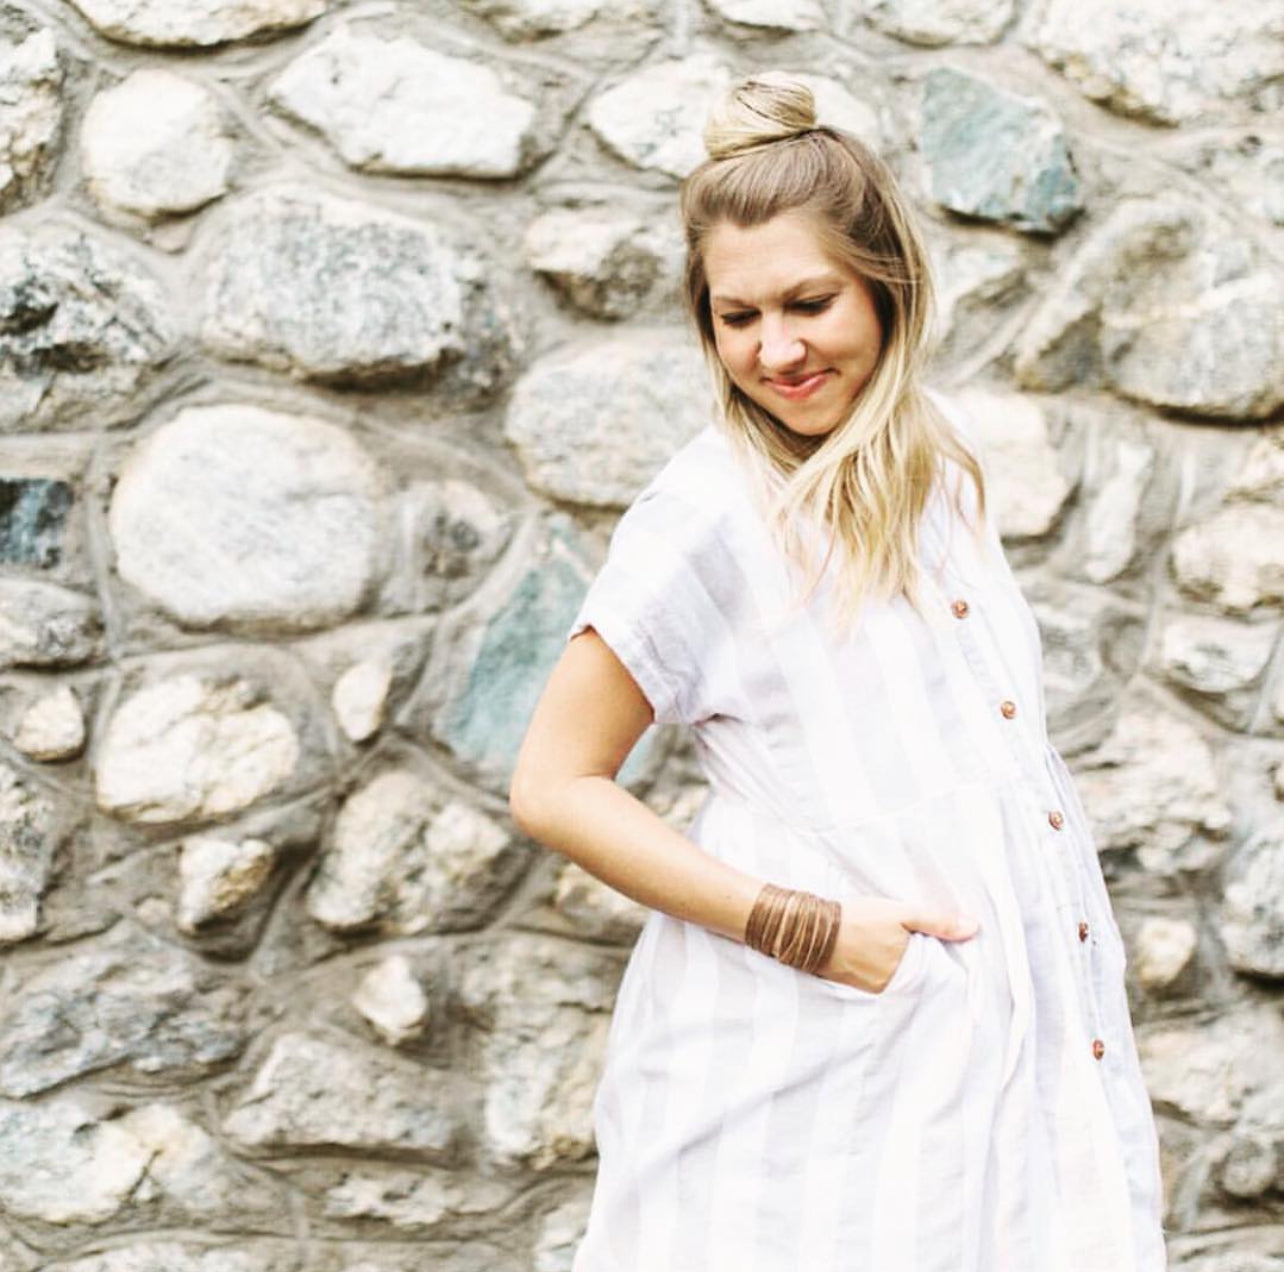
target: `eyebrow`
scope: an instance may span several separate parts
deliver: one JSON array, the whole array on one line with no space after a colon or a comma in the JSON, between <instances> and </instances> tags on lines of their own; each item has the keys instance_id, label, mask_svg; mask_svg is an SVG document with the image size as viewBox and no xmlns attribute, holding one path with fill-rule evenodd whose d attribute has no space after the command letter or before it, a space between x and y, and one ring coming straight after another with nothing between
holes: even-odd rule
<instances>
[{"instance_id":1,"label":"eyebrow","mask_svg":"<svg viewBox=\"0 0 1284 1272\"><path fill-rule=\"evenodd\" d=\"M817 286L841 285L841 279L832 274L823 274L801 281L785 291L781 299L788 299L807 289ZM734 297L722 295L711 296L711 304L739 306L744 306L749 303Z\"/></svg>"}]
</instances>

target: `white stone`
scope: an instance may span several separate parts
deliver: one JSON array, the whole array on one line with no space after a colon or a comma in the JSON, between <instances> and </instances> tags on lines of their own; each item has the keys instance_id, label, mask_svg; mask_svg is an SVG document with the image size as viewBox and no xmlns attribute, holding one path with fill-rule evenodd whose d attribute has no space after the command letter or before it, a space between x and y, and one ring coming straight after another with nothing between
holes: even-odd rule
<instances>
[{"instance_id":1,"label":"white stone","mask_svg":"<svg viewBox=\"0 0 1284 1272\"><path fill-rule=\"evenodd\" d=\"M1222 911L1219 928L1230 965L1242 971L1284 980L1284 827L1264 828L1250 838L1240 851L1234 871L1224 886Z\"/></svg>"},{"instance_id":2,"label":"white stone","mask_svg":"<svg viewBox=\"0 0 1284 1272\"><path fill-rule=\"evenodd\" d=\"M609 14L616 22L646 18L653 8L653 0L458 0L461 6L487 19L509 40L536 39L575 30L603 14Z\"/></svg>"},{"instance_id":3,"label":"white stone","mask_svg":"<svg viewBox=\"0 0 1284 1272\"><path fill-rule=\"evenodd\" d=\"M383 477L356 440L343 429L318 419L282 414L243 403L188 407L141 442L126 461L111 498L108 520L120 575L179 622L198 627L230 622L251 629L305 630L339 622L358 609L374 580L381 542Z\"/></svg>"},{"instance_id":4,"label":"white stone","mask_svg":"<svg viewBox=\"0 0 1284 1272\"><path fill-rule=\"evenodd\" d=\"M271 844L261 839L228 840L210 834L186 838L180 847L179 862L180 892L175 920L180 930L193 935L208 923L235 916L259 893L270 877L275 860L275 852Z\"/></svg>"},{"instance_id":5,"label":"white stone","mask_svg":"<svg viewBox=\"0 0 1284 1272\"><path fill-rule=\"evenodd\" d=\"M590 1201L586 1197L565 1202L549 1213L541 1222L534 1252L533 1272L572 1272L574 1254L587 1228Z\"/></svg>"},{"instance_id":6,"label":"white stone","mask_svg":"<svg viewBox=\"0 0 1284 1272\"><path fill-rule=\"evenodd\" d=\"M636 938L651 911L603 882L571 861L567 861L559 872L553 900L554 908L574 924L578 933L588 938L624 942Z\"/></svg>"},{"instance_id":7,"label":"white stone","mask_svg":"<svg viewBox=\"0 0 1284 1272\"><path fill-rule=\"evenodd\" d=\"M1167 623L1163 629L1160 652L1160 665L1169 679L1204 694L1222 695L1253 686L1260 678L1269 660L1279 631L1274 624L1242 624L1201 616L1186 616Z\"/></svg>"},{"instance_id":8,"label":"white stone","mask_svg":"<svg viewBox=\"0 0 1284 1272\"><path fill-rule=\"evenodd\" d=\"M401 1230L421 1230L458 1217L493 1212L512 1198L512 1192L496 1181L466 1177L460 1172L421 1164L412 1171L400 1170L364 1173L359 1167L345 1169L341 1182L326 1191L322 1210L327 1218L343 1220L377 1219Z\"/></svg>"},{"instance_id":9,"label":"white stone","mask_svg":"<svg viewBox=\"0 0 1284 1272\"><path fill-rule=\"evenodd\" d=\"M241 680L216 685L191 674L173 677L140 689L118 707L107 725L96 765L97 805L107 813L138 823L163 823L216 816L240 810L281 787L293 773L300 753L298 740L289 719Z\"/></svg>"},{"instance_id":10,"label":"white stone","mask_svg":"<svg viewBox=\"0 0 1284 1272\"><path fill-rule=\"evenodd\" d=\"M823 30L827 25L824 12L817 0L710 0L711 7L724 18L740 24L777 30L798 31Z\"/></svg>"},{"instance_id":11,"label":"white stone","mask_svg":"<svg viewBox=\"0 0 1284 1272\"><path fill-rule=\"evenodd\" d=\"M394 955L384 960L365 975L353 997L353 1005L385 1041L394 1046L421 1036L427 1027L429 1016L429 1002L407 959L401 955Z\"/></svg>"},{"instance_id":12,"label":"white stone","mask_svg":"<svg viewBox=\"0 0 1284 1272\"><path fill-rule=\"evenodd\" d=\"M531 102L507 91L496 73L487 66L442 54L406 37L385 39L339 26L324 41L300 55L270 86L269 96L276 105L320 131L350 165L366 170L407 174L501 178L516 175L522 166L524 148L537 111Z\"/></svg>"},{"instance_id":13,"label":"white stone","mask_svg":"<svg viewBox=\"0 0 1284 1272\"><path fill-rule=\"evenodd\" d=\"M682 331L634 329L624 336L583 340L536 361L512 389L504 425L505 436L516 446L527 482L539 491L556 498L598 506L625 506L675 450L713 418L714 398L707 368L693 341Z\"/></svg>"},{"instance_id":14,"label":"white stone","mask_svg":"<svg viewBox=\"0 0 1284 1272\"><path fill-rule=\"evenodd\" d=\"M129 44L169 47L207 46L303 25L326 11L326 0L71 0L101 34Z\"/></svg>"},{"instance_id":15,"label":"white stone","mask_svg":"<svg viewBox=\"0 0 1284 1272\"><path fill-rule=\"evenodd\" d=\"M1172 874L1178 869L1198 869L1217 863L1223 850L1220 844L1193 849L1192 840L1197 832L1219 841L1229 832L1233 821L1209 747L1197 731L1180 718L1144 705L1125 710L1103 745L1080 763L1077 779L1083 802L1092 820L1099 849L1135 849L1142 867L1160 874Z\"/></svg>"},{"instance_id":16,"label":"white stone","mask_svg":"<svg viewBox=\"0 0 1284 1272\"><path fill-rule=\"evenodd\" d=\"M1057 452L1050 442L1045 415L1036 401L1018 395L997 393L973 386L956 389L953 394L972 419L988 473L992 480L988 493L1003 538L1019 539L1043 536L1053 528L1072 489L1058 463Z\"/></svg>"},{"instance_id":17,"label":"white stone","mask_svg":"<svg viewBox=\"0 0 1284 1272\"><path fill-rule=\"evenodd\" d=\"M952 44L983 44L992 42L999 37L1013 16L1013 0L874 0L867 8L868 20L879 29L910 43L929 46Z\"/></svg>"},{"instance_id":18,"label":"white stone","mask_svg":"<svg viewBox=\"0 0 1284 1272\"><path fill-rule=\"evenodd\" d=\"M882 125L875 105L856 97L844 86L831 78L798 71L790 71L790 77L812 90L818 124L835 127L853 134L876 149L884 143Z\"/></svg>"},{"instance_id":19,"label":"white stone","mask_svg":"<svg viewBox=\"0 0 1284 1272\"><path fill-rule=\"evenodd\" d=\"M447 801L430 785L412 771L394 770L380 775L349 797L338 814L318 871L305 895L308 914L327 927L342 932L378 924L385 930L405 935L476 923L488 913L509 879L504 867L511 845L507 832L483 814L455 801Z\"/></svg>"},{"instance_id":20,"label":"white stone","mask_svg":"<svg viewBox=\"0 0 1284 1272\"><path fill-rule=\"evenodd\" d=\"M725 64L710 54L701 53L688 58L657 63L631 75L591 100L587 114L589 125L602 142L626 162L643 169L655 170L682 178L707 157L702 136L706 117L723 89L730 84L731 73Z\"/></svg>"},{"instance_id":21,"label":"white stone","mask_svg":"<svg viewBox=\"0 0 1284 1272\"><path fill-rule=\"evenodd\" d=\"M1246 455L1243 466L1227 490L1227 501L1253 501L1271 503L1284 508L1284 429L1273 428L1260 435Z\"/></svg>"},{"instance_id":22,"label":"white stone","mask_svg":"<svg viewBox=\"0 0 1284 1272\"><path fill-rule=\"evenodd\" d=\"M383 724L392 677L392 667L387 661L368 659L354 664L345 671L335 684L331 697L333 709L346 736L353 742L365 741L374 735Z\"/></svg>"},{"instance_id":23,"label":"white stone","mask_svg":"<svg viewBox=\"0 0 1284 1272\"><path fill-rule=\"evenodd\" d=\"M1284 603L1284 510L1267 504L1230 504L1181 532L1174 541L1172 551L1173 570L1180 586L1194 598L1209 600L1228 613L1242 615L1260 607Z\"/></svg>"},{"instance_id":24,"label":"white stone","mask_svg":"<svg viewBox=\"0 0 1284 1272\"><path fill-rule=\"evenodd\" d=\"M0 41L0 209L7 209L20 201L39 177L53 153L60 129L62 118L61 88L63 76L53 33L42 28L15 45Z\"/></svg>"},{"instance_id":25,"label":"white stone","mask_svg":"<svg viewBox=\"0 0 1284 1272\"><path fill-rule=\"evenodd\" d=\"M1085 515L1085 542L1080 564L1085 576L1094 583L1106 583L1117 577L1130 565L1136 552L1136 532L1142 497L1154 469L1154 451L1149 445L1120 439L1115 446L1115 465L1112 474L1094 490L1088 500Z\"/></svg>"},{"instance_id":26,"label":"white stone","mask_svg":"<svg viewBox=\"0 0 1284 1272\"><path fill-rule=\"evenodd\" d=\"M1198 943L1198 935L1194 925L1184 920L1150 916L1140 925L1136 940L1136 951L1131 964L1142 987L1151 992L1163 991L1172 986L1190 968Z\"/></svg>"},{"instance_id":27,"label":"white stone","mask_svg":"<svg viewBox=\"0 0 1284 1272\"><path fill-rule=\"evenodd\" d=\"M1047 61L1074 82L1085 95L1120 112L1170 124L1199 120L1212 109L1234 103L1250 104L1256 94L1284 74L1284 34L1277 5L1270 2L1210 6L1205 0L1044 0L1028 41Z\"/></svg>"},{"instance_id":28,"label":"white stone","mask_svg":"<svg viewBox=\"0 0 1284 1272\"><path fill-rule=\"evenodd\" d=\"M40 761L58 761L73 758L82 750L85 739L85 722L78 698L70 686L63 685L33 702L24 712L19 721L13 737L13 745L30 758Z\"/></svg>"},{"instance_id":29,"label":"white stone","mask_svg":"<svg viewBox=\"0 0 1284 1272\"><path fill-rule=\"evenodd\" d=\"M150 218L191 211L217 198L228 189L234 147L223 126L220 109L214 97L202 85L164 69L142 69L132 73L116 87L96 95L86 112L80 136L82 168L92 196L101 204Z\"/></svg>"},{"instance_id":30,"label":"white stone","mask_svg":"<svg viewBox=\"0 0 1284 1272\"><path fill-rule=\"evenodd\" d=\"M0 579L0 667L38 667L55 668L82 664L102 652L102 624L96 599L55 585L37 580Z\"/></svg>"}]
</instances>

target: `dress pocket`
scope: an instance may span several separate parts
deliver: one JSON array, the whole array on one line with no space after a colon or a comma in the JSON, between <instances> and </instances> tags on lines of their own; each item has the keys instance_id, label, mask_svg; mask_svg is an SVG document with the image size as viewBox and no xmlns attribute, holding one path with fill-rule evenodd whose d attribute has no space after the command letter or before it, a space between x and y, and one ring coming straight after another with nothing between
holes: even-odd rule
<instances>
[{"instance_id":1,"label":"dress pocket","mask_svg":"<svg viewBox=\"0 0 1284 1272\"><path fill-rule=\"evenodd\" d=\"M929 934L911 930L900 959L890 979L881 991L871 991L822 977L818 978L822 985L838 996L851 1000L877 1002L890 997L896 997L913 989L921 980L924 965L929 956L928 944L938 939Z\"/></svg>"}]
</instances>

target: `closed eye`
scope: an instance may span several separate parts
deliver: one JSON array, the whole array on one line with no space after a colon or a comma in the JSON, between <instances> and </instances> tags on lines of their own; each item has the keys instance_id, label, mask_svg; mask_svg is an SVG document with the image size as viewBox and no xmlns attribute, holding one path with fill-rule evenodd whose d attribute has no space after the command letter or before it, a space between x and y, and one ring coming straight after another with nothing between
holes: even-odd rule
<instances>
[{"instance_id":1,"label":"closed eye","mask_svg":"<svg viewBox=\"0 0 1284 1272\"><path fill-rule=\"evenodd\" d=\"M834 298L833 296L818 298L793 302L789 307L809 315L821 313L830 306ZM754 317L754 311L723 314L720 319L724 325L735 327L743 326Z\"/></svg>"}]
</instances>

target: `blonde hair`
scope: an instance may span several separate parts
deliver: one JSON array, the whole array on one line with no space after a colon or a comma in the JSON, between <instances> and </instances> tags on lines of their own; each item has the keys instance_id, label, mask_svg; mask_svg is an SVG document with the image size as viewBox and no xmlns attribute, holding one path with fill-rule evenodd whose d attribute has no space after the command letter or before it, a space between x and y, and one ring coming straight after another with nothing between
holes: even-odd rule
<instances>
[{"instance_id":1,"label":"blonde hair","mask_svg":"<svg viewBox=\"0 0 1284 1272\"><path fill-rule=\"evenodd\" d=\"M681 184L680 205L686 240L685 300L718 387L724 425L752 476L770 529L787 556L803 570L804 589L796 604L805 605L820 584L837 549L845 559L831 616L844 628L855 622L866 594L888 598L903 594L919 613L925 613L918 559L918 524L946 456L955 460L975 484L977 516L971 529L980 541L985 510L984 478L978 461L957 437L919 382L932 348L935 300L929 258L910 207L886 164L858 138L838 128L818 125L811 89L777 71L744 78L727 90L712 111L703 135L708 157ZM861 276L871 291L884 339L875 369L844 420L821 438L797 434L735 386L717 354L704 256L708 235L720 222L750 228L787 211L810 217L825 255ZM808 549L807 525L830 530L828 549L819 565ZM966 520L958 485L953 503Z\"/></svg>"}]
</instances>

